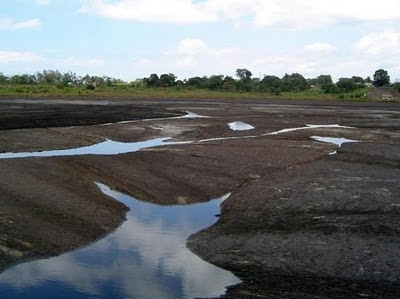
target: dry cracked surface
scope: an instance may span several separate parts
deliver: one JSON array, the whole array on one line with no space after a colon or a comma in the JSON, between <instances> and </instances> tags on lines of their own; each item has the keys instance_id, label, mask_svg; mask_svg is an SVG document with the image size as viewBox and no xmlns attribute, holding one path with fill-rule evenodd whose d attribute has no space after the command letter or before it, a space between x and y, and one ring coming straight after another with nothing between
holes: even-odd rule
<instances>
[{"instance_id":1,"label":"dry cracked surface","mask_svg":"<svg viewBox=\"0 0 400 299\"><path fill-rule=\"evenodd\" d=\"M93 155L43 158L0 159L0 270L24 260L56 255L89 243L114 230L123 221L126 210L124 206L100 192L94 182L102 182L122 192L136 196L142 200L164 205L201 202L232 191L231 197L223 203L221 215L216 224L192 236L188 241L189 248L205 260L233 272L243 280L242 284L230 287L226 296L250 298L315 297L373 297L395 298L400 296L400 243L399 233L400 205L400 110L398 106L378 104L288 103L257 101L116 101L73 100L69 101L34 100L3 101L0 111L0 152L25 152L75 148L98 143L108 139L123 142L133 142L168 136L174 142L192 142L144 149L138 152L115 155ZM307 129L272 135L267 134L284 129L302 127L307 124L320 125L339 124L348 128L325 128ZM344 138L359 141L355 143L345 143L338 151L336 145L313 140L313 136ZM249 131L231 131L227 124L234 120L251 124L256 129ZM172 118L191 110L208 118Z\"/></svg>"}]
</instances>

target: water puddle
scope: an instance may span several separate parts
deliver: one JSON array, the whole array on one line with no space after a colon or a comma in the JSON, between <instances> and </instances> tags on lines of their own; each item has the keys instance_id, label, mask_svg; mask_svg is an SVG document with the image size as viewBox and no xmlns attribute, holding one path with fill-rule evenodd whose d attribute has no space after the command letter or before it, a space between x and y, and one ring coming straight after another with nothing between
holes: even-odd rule
<instances>
[{"instance_id":1,"label":"water puddle","mask_svg":"<svg viewBox=\"0 0 400 299\"><path fill-rule=\"evenodd\" d=\"M341 147L343 143L352 142L358 142L360 141L354 140L343 138L327 137L315 136L311 136L311 139L321 142L334 144L338 146L339 149ZM337 154L337 151L335 151L331 153L328 155L333 155Z\"/></svg>"},{"instance_id":2,"label":"water puddle","mask_svg":"<svg viewBox=\"0 0 400 299\"><path fill-rule=\"evenodd\" d=\"M226 196L206 203L183 206L159 206L141 201L110 189L106 186L97 184L104 193L122 202L130 208L126 222L113 233L87 247L53 258L20 264L0 274L0 298L91 298L95 297L112 298L175 298L218 297L224 294L226 286L234 285L240 282L234 275L202 260L186 248L186 240L192 234L215 223L221 202L229 196Z\"/></svg>"},{"instance_id":3,"label":"water puddle","mask_svg":"<svg viewBox=\"0 0 400 299\"><path fill-rule=\"evenodd\" d=\"M228 124L231 130L236 131L243 131L252 130L256 128L251 125L240 121L235 121L237 122L232 122Z\"/></svg>"},{"instance_id":4,"label":"water puddle","mask_svg":"<svg viewBox=\"0 0 400 299\"><path fill-rule=\"evenodd\" d=\"M196 142L202 143L204 142L215 141L227 140L244 139L257 138L261 137L268 136L278 135L290 132L309 129L330 128L336 128L355 129L352 127L342 126L337 124L329 125L311 125L307 124L306 126L302 127L283 129L281 130L268 133L256 135L239 136L221 137L217 137L215 138L203 139Z\"/></svg>"},{"instance_id":5,"label":"water puddle","mask_svg":"<svg viewBox=\"0 0 400 299\"><path fill-rule=\"evenodd\" d=\"M34 152L5 153L0 154L0 159L24 158L29 157L48 157L65 156L88 155L114 155L126 153L130 153L138 151L145 148L155 147L165 145L178 144L173 142L167 142L171 138L157 138L149 140L138 142L128 143L118 142L110 140L105 141L94 145L71 149L57 150Z\"/></svg>"},{"instance_id":6,"label":"water puddle","mask_svg":"<svg viewBox=\"0 0 400 299\"><path fill-rule=\"evenodd\" d=\"M186 114L182 116L172 117L158 118L142 119L127 121L123 121L115 123L110 123L100 124L103 126L107 126L117 124L126 124L140 122L159 121L177 119L185 119L204 118L209 118L209 116L205 116L194 113L189 111L185 111Z\"/></svg>"},{"instance_id":7,"label":"water puddle","mask_svg":"<svg viewBox=\"0 0 400 299\"><path fill-rule=\"evenodd\" d=\"M275 135L301 130L311 129L326 128L341 128L354 129L351 127L343 126L337 125L339 124L327 125L314 125L306 124L306 126L304 127L291 128L285 129L270 133L266 134L267 135Z\"/></svg>"},{"instance_id":8,"label":"water puddle","mask_svg":"<svg viewBox=\"0 0 400 299\"><path fill-rule=\"evenodd\" d=\"M194 113L189 111L185 111L186 115L182 116L176 117L178 119L193 118L209 118L209 116L205 116Z\"/></svg>"},{"instance_id":9,"label":"water puddle","mask_svg":"<svg viewBox=\"0 0 400 299\"><path fill-rule=\"evenodd\" d=\"M195 141L184 141L176 142L168 141L172 137L149 139L151 140L130 143L118 142L109 140L93 145L71 149L57 150L34 152L4 153L0 153L0 159L26 158L31 157L50 157L65 156L88 155L115 155L135 152L147 148L171 145L186 144L205 143L203 142L242 139L257 138L267 136L277 135L300 130L324 128L352 128L338 125L306 125L305 127L291 128L263 134L242 136L219 137L199 140ZM250 125L243 123L242 124L250 126Z\"/></svg>"}]
</instances>

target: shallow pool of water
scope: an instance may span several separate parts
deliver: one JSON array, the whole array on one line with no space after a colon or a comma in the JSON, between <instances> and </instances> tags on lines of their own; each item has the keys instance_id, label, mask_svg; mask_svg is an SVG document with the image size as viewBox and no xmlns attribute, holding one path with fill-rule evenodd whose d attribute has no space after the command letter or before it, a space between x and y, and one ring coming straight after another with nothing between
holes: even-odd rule
<instances>
[{"instance_id":1,"label":"shallow pool of water","mask_svg":"<svg viewBox=\"0 0 400 299\"><path fill-rule=\"evenodd\" d=\"M186 114L182 116L172 117L159 118L143 119L127 121L122 121L117 123L120 124L126 124L140 122L160 121L175 119L185 119L204 118L209 118L209 116L200 115L196 113L188 111L185 111ZM115 124L116 123L105 123L107 124L102 124L103 126L107 126Z\"/></svg>"},{"instance_id":2,"label":"shallow pool of water","mask_svg":"<svg viewBox=\"0 0 400 299\"><path fill-rule=\"evenodd\" d=\"M34 152L5 153L0 154L0 159L24 158L29 157L48 157L65 156L88 155L114 155L139 151L141 149L160 146L164 145L177 144L172 142L168 142L169 138L157 138L145 141L126 143L109 140L96 144L88 146L71 149L57 150Z\"/></svg>"},{"instance_id":3,"label":"shallow pool of water","mask_svg":"<svg viewBox=\"0 0 400 299\"><path fill-rule=\"evenodd\" d=\"M342 146L342 144L350 142L360 142L356 140L353 140L345 138L327 137L316 136L312 136L311 138L318 141L327 143L331 143L336 145L340 147Z\"/></svg>"},{"instance_id":4,"label":"shallow pool of water","mask_svg":"<svg viewBox=\"0 0 400 299\"><path fill-rule=\"evenodd\" d=\"M214 223L221 203L227 196L206 203L183 206L159 206L141 201L110 189L103 185L97 184L104 193L122 202L130 208L126 220L121 227L103 239L89 246L57 257L20 264L0 274L0 298L92 298L96 297L109 298L186 298L219 296L225 293L225 287L239 283L239 279L229 272L214 266L202 260L186 248L186 240L192 234Z\"/></svg>"},{"instance_id":5,"label":"shallow pool of water","mask_svg":"<svg viewBox=\"0 0 400 299\"><path fill-rule=\"evenodd\" d=\"M235 121L237 122L232 122L228 124L229 128L234 131L243 131L252 130L256 128L251 125L240 121Z\"/></svg>"},{"instance_id":6,"label":"shallow pool of water","mask_svg":"<svg viewBox=\"0 0 400 299\"><path fill-rule=\"evenodd\" d=\"M358 141L345 138L327 137L315 136L311 136L311 138L317 141L321 142L334 144L338 146L339 149L342 145L342 144L350 142L360 142ZM335 152L332 152L328 155L333 155L337 154L337 151L333 151Z\"/></svg>"}]
</instances>

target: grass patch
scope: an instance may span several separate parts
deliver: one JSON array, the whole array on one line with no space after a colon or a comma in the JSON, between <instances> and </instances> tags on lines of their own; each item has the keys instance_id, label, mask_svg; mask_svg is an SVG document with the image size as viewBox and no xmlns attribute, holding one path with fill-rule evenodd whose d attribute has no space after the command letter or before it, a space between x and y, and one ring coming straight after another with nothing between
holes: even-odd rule
<instances>
[{"instance_id":1,"label":"grass patch","mask_svg":"<svg viewBox=\"0 0 400 299\"><path fill-rule=\"evenodd\" d=\"M129 98L137 98L144 99L148 98L171 99L283 99L304 100L367 101L373 101L373 99L368 98L369 88L359 89L349 93L336 95L323 93L320 89L316 88L309 89L301 92L283 92L278 95L269 93L253 92L231 91L213 91L205 89L196 89L172 87L170 88L141 88L128 85L107 86L97 87L92 90L88 89L84 86L64 86L61 88L56 85L20 85L6 84L0 86L0 97L20 98L23 97L35 97L40 98L44 97L48 98L53 97L61 98L66 97L73 97L116 98L120 97Z\"/></svg>"}]
</instances>

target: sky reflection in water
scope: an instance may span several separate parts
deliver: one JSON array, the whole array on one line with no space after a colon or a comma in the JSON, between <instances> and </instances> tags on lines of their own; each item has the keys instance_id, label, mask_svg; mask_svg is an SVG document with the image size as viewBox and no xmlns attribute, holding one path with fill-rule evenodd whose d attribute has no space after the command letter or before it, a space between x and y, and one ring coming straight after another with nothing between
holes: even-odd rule
<instances>
[{"instance_id":1,"label":"sky reflection in water","mask_svg":"<svg viewBox=\"0 0 400 299\"><path fill-rule=\"evenodd\" d=\"M223 198L206 203L187 206L158 206L140 201L99 184L103 192L121 201L131 209L127 216L127 221L113 233L89 246L54 258L21 264L5 272L0 275L0 298L90 298L94 297L121 298L178 298L211 297L224 294L226 286L233 285L240 282L234 275L203 261L186 248L186 240L191 234L209 226L216 221L215 214L219 214L219 206Z\"/></svg>"},{"instance_id":2,"label":"sky reflection in water","mask_svg":"<svg viewBox=\"0 0 400 299\"><path fill-rule=\"evenodd\" d=\"M244 131L251 130L255 129L255 127L251 125L240 121L235 121L237 122L232 122L228 124L229 128L234 131Z\"/></svg>"}]
</instances>

